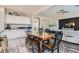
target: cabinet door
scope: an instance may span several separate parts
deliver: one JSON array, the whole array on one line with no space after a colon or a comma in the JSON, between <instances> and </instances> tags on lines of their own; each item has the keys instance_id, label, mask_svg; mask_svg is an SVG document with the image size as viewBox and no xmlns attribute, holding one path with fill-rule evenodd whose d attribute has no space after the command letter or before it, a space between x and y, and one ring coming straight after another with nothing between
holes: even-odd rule
<instances>
[{"instance_id":1,"label":"cabinet door","mask_svg":"<svg viewBox=\"0 0 79 59\"><path fill-rule=\"evenodd\" d=\"M0 8L0 32L4 30L4 8Z\"/></svg>"},{"instance_id":2,"label":"cabinet door","mask_svg":"<svg viewBox=\"0 0 79 59\"><path fill-rule=\"evenodd\" d=\"M28 17L17 16L7 15L6 16L6 23L11 24L31 24L31 19Z\"/></svg>"}]
</instances>

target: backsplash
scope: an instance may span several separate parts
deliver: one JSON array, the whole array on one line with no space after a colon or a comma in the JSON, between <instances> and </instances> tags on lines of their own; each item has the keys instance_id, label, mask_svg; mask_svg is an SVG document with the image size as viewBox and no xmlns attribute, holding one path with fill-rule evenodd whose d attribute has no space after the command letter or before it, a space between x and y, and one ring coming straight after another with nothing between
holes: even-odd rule
<instances>
[{"instance_id":1,"label":"backsplash","mask_svg":"<svg viewBox=\"0 0 79 59\"><path fill-rule=\"evenodd\" d=\"M12 29L16 29L20 27L31 27L31 24L10 24L10 25ZM7 25L8 24L5 24L5 28Z\"/></svg>"}]
</instances>

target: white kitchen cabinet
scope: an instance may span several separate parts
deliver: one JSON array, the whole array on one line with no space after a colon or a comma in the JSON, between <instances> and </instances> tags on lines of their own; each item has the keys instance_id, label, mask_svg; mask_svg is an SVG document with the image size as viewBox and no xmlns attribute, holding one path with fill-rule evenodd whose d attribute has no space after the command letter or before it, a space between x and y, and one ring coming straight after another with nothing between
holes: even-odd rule
<instances>
[{"instance_id":1,"label":"white kitchen cabinet","mask_svg":"<svg viewBox=\"0 0 79 59\"><path fill-rule=\"evenodd\" d=\"M31 18L29 17L18 16L6 15L5 19L6 17L6 24L31 24Z\"/></svg>"},{"instance_id":2,"label":"white kitchen cabinet","mask_svg":"<svg viewBox=\"0 0 79 59\"><path fill-rule=\"evenodd\" d=\"M79 31L75 31L71 30L72 31L68 30L62 30L63 32L63 36L62 40L73 43L79 44Z\"/></svg>"},{"instance_id":3,"label":"white kitchen cabinet","mask_svg":"<svg viewBox=\"0 0 79 59\"><path fill-rule=\"evenodd\" d=\"M79 44L79 39L73 36L74 37L65 37L65 40L63 40L69 42Z\"/></svg>"}]
</instances>

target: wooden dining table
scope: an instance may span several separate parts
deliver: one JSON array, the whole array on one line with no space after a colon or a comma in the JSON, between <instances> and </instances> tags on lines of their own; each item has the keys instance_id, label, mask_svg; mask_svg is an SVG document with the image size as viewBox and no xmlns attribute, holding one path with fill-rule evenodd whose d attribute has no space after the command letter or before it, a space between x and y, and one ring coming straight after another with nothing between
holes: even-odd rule
<instances>
[{"instance_id":1,"label":"wooden dining table","mask_svg":"<svg viewBox=\"0 0 79 59\"><path fill-rule=\"evenodd\" d=\"M48 40L54 39L56 37L54 35L50 34L46 35L38 34L34 34L30 33L29 35L40 38L38 41L39 41L39 51L37 51L41 53L43 51L42 47L43 41Z\"/></svg>"}]
</instances>

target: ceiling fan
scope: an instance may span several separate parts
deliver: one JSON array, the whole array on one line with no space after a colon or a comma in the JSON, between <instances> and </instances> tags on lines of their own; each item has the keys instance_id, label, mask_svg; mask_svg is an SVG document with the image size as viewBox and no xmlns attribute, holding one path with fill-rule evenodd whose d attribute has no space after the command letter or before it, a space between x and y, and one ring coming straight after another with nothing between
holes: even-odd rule
<instances>
[{"instance_id":1,"label":"ceiling fan","mask_svg":"<svg viewBox=\"0 0 79 59\"><path fill-rule=\"evenodd\" d=\"M61 10L57 11L58 14L62 14L62 15L69 12L70 11L63 10L65 9L59 9Z\"/></svg>"}]
</instances>

